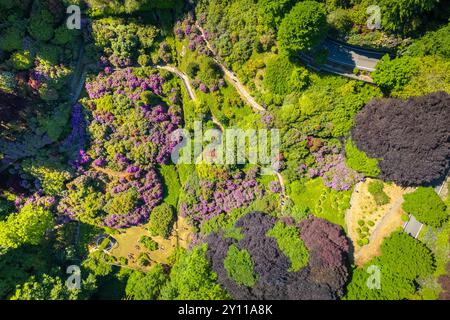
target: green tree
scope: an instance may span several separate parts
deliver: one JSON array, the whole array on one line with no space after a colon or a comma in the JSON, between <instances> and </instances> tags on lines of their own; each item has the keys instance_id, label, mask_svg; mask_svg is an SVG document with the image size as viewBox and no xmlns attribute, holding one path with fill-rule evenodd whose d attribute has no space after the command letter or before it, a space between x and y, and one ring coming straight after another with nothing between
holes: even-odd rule
<instances>
[{"instance_id":1,"label":"green tree","mask_svg":"<svg viewBox=\"0 0 450 320\"><path fill-rule=\"evenodd\" d=\"M280 26L278 33L278 39L281 49L292 55L296 54L302 51L308 50L318 45L325 39L327 32L327 27L326 14L324 5L314 1L304 1L296 4L288 14L284 18Z\"/></svg>"},{"instance_id":2,"label":"green tree","mask_svg":"<svg viewBox=\"0 0 450 320\"><path fill-rule=\"evenodd\" d=\"M200 67L198 63L194 62L190 62L187 66L186 68L186 72L189 77L191 78L195 78L197 74L200 69Z\"/></svg>"},{"instance_id":3,"label":"green tree","mask_svg":"<svg viewBox=\"0 0 450 320\"><path fill-rule=\"evenodd\" d=\"M277 28L280 24L283 17L292 7L296 1L292 0L280 0L276 1L270 0L258 0L258 16L259 16L258 20L262 22L266 23L273 28Z\"/></svg>"},{"instance_id":4,"label":"green tree","mask_svg":"<svg viewBox=\"0 0 450 320\"><path fill-rule=\"evenodd\" d=\"M155 300L158 298L160 291L167 279L163 267L159 264L152 267L150 271L146 273L135 271L129 276L126 286L125 290L127 297L136 300Z\"/></svg>"},{"instance_id":5,"label":"green tree","mask_svg":"<svg viewBox=\"0 0 450 320\"><path fill-rule=\"evenodd\" d=\"M87 279L82 282L82 290L78 289L69 289L60 277L56 276L51 276L47 274L37 277L33 276L26 282L24 284L18 285L14 294L10 299L13 300L75 300L88 298L96 288L95 277L90 274Z\"/></svg>"},{"instance_id":6,"label":"green tree","mask_svg":"<svg viewBox=\"0 0 450 320\"><path fill-rule=\"evenodd\" d=\"M31 36L35 39L41 41L47 41L53 38L54 32L54 18L50 12L46 9L42 9L37 12L31 15L30 22L28 27L28 31Z\"/></svg>"},{"instance_id":7,"label":"green tree","mask_svg":"<svg viewBox=\"0 0 450 320\"><path fill-rule=\"evenodd\" d=\"M349 139L345 146L346 165L355 170L362 173L367 177L376 177L379 175L380 171L378 167L378 160L367 156L366 153L358 149L357 147L351 139Z\"/></svg>"},{"instance_id":8,"label":"green tree","mask_svg":"<svg viewBox=\"0 0 450 320\"><path fill-rule=\"evenodd\" d=\"M416 282L419 277L425 277L431 275L435 268L433 255L429 249L421 242L415 239L402 231L397 231L387 238L385 238L381 247L381 256L374 259L368 262L362 267L354 270L352 280L348 285L346 299L389 300L396 300L409 298L416 290ZM370 287L366 284L372 283L370 277L375 275L374 270L380 270L380 288Z\"/></svg>"},{"instance_id":9,"label":"green tree","mask_svg":"<svg viewBox=\"0 0 450 320\"><path fill-rule=\"evenodd\" d=\"M435 31L429 32L422 37L413 41L413 42L410 46L406 48L406 54L412 56L438 55L444 58L450 59L450 23L445 26Z\"/></svg>"},{"instance_id":10,"label":"green tree","mask_svg":"<svg viewBox=\"0 0 450 320\"><path fill-rule=\"evenodd\" d=\"M430 12L439 2L439 0L421 0L417 1L405 0L378 0L378 4L381 8L382 28L391 31L405 33L416 30L426 18L426 14Z\"/></svg>"},{"instance_id":11,"label":"green tree","mask_svg":"<svg viewBox=\"0 0 450 320\"><path fill-rule=\"evenodd\" d=\"M229 277L234 280L237 284L241 284L246 286L251 287L256 283L257 278L253 270L254 266L250 255L248 251L244 249L240 251L234 244L229 247L227 255L223 263Z\"/></svg>"},{"instance_id":12,"label":"green tree","mask_svg":"<svg viewBox=\"0 0 450 320\"><path fill-rule=\"evenodd\" d=\"M287 226L282 222L277 222L273 228L268 231L267 236L276 238L278 246L283 253L290 259L291 263L290 271L296 272L307 265L309 258L309 254L307 249L304 243L300 238L298 229L294 226Z\"/></svg>"},{"instance_id":13,"label":"green tree","mask_svg":"<svg viewBox=\"0 0 450 320\"><path fill-rule=\"evenodd\" d=\"M21 285L18 285L14 294L11 298L11 300L75 300L77 295L72 295L65 285L63 283L59 277L52 277L46 274L45 273L40 281L33 276L30 280Z\"/></svg>"},{"instance_id":14,"label":"green tree","mask_svg":"<svg viewBox=\"0 0 450 320\"><path fill-rule=\"evenodd\" d=\"M382 90L388 93L395 90L399 90L409 82L419 71L419 67L420 67L418 59L407 56L402 57L391 60L391 58L386 54L380 61L377 65L375 70L372 75L375 84L379 85Z\"/></svg>"},{"instance_id":15,"label":"green tree","mask_svg":"<svg viewBox=\"0 0 450 320\"><path fill-rule=\"evenodd\" d=\"M264 86L272 93L280 95L285 95L293 91L293 89L290 85L290 81L295 79L295 76L293 76L293 71L297 69L294 64L290 62L288 56L284 54L275 56L267 61L264 79Z\"/></svg>"},{"instance_id":16,"label":"green tree","mask_svg":"<svg viewBox=\"0 0 450 320\"><path fill-rule=\"evenodd\" d=\"M446 206L443 200L437 194L432 187L418 187L417 190L412 193L406 194L403 196L404 200L402 207L406 212L413 215L416 219L425 224L436 227L440 227L448 218L448 214Z\"/></svg>"},{"instance_id":17,"label":"green tree","mask_svg":"<svg viewBox=\"0 0 450 320\"><path fill-rule=\"evenodd\" d=\"M77 30L68 29L66 25L64 23L62 26L58 27L55 31L53 42L58 45L64 45L69 43L73 41L77 35L78 34Z\"/></svg>"},{"instance_id":18,"label":"green tree","mask_svg":"<svg viewBox=\"0 0 450 320\"><path fill-rule=\"evenodd\" d=\"M212 271L206 256L207 247L205 243L204 245L195 247L192 251L183 253L177 256L177 260L174 264L171 270L168 281L161 291L161 298L165 300L219 300L229 298L228 294L224 291L218 283L216 283L217 278L217 274Z\"/></svg>"},{"instance_id":19,"label":"green tree","mask_svg":"<svg viewBox=\"0 0 450 320\"><path fill-rule=\"evenodd\" d=\"M106 204L104 209L107 213L112 214L118 214L118 215L131 213L136 206L138 202L139 198L139 194L135 188L131 188L126 191L122 192L115 196Z\"/></svg>"},{"instance_id":20,"label":"green tree","mask_svg":"<svg viewBox=\"0 0 450 320\"><path fill-rule=\"evenodd\" d=\"M33 204L27 204L17 213L10 214L5 221L0 221L0 247L11 248L17 248L24 244L38 245L44 237L46 231L50 229L54 226L53 216L49 210Z\"/></svg>"},{"instance_id":21,"label":"green tree","mask_svg":"<svg viewBox=\"0 0 450 320\"><path fill-rule=\"evenodd\" d=\"M174 214L173 209L169 204L163 203L152 210L150 217L149 228L149 232L154 236L159 236L166 237L170 235L171 230L174 218Z\"/></svg>"},{"instance_id":22,"label":"green tree","mask_svg":"<svg viewBox=\"0 0 450 320\"><path fill-rule=\"evenodd\" d=\"M11 52L15 50L21 50L22 48L22 43L25 33L24 28L23 28L19 26L16 25L9 27L0 33L0 49L9 52Z\"/></svg>"},{"instance_id":23,"label":"green tree","mask_svg":"<svg viewBox=\"0 0 450 320\"><path fill-rule=\"evenodd\" d=\"M389 203L390 199L386 193L384 191L384 185L382 181L371 181L368 186L368 190L371 195L373 196L375 201L378 206L381 206L386 204Z\"/></svg>"}]
</instances>

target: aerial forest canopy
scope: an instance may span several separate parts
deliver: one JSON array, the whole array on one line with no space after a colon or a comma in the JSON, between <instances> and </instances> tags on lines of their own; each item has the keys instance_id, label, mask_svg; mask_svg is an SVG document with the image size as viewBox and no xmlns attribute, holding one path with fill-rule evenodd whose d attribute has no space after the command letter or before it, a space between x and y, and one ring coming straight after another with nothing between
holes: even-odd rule
<instances>
[{"instance_id":1,"label":"aerial forest canopy","mask_svg":"<svg viewBox=\"0 0 450 320\"><path fill-rule=\"evenodd\" d=\"M381 172L381 177L387 180L392 181L404 186L415 186L430 183L446 174L450 166L450 144L448 128L448 122L450 118L450 94L443 92L437 92L426 96L410 98L406 100L394 99L390 98L373 100L355 117L355 127L352 131L352 137L359 148L373 158L381 158L379 165Z\"/></svg>"},{"instance_id":2,"label":"aerial forest canopy","mask_svg":"<svg viewBox=\"0 0 450 320\"><path fill-rule=\"evenodd\" d=\"M450 157L450 11L447 1L425 0L0 0L0 299L23 300L131 300L405 299L418 300L449 299L450 215L449 179ZM242 156L237 162L221 156L221 150ZM80 26L73 29L67 21L79 18ZM69 280L80 275L77 288L71 287ZM81 14L68 10L70 5L78 6ZM228 134L238 134L235 144Z\"/></svg>"}]
</instances>

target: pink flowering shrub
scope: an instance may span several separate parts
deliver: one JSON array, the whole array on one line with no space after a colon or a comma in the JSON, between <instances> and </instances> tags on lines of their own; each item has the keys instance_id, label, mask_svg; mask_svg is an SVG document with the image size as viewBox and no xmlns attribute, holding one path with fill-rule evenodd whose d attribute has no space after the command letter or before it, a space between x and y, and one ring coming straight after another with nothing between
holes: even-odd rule
<instances>
[{"instance_id":1,"label":"pink flowering shrub","mask_svg":"<svg viewBox=\"0 0 450 320\"><path fill-rule=\"evenodd\" d=\"M336 147L329 148L331 147L323 146L315 152L313 154L315 161L316 167L308 169L308 174L311 179L317 176L322 177L324 184L329 187L339 191L348 190L356 183L363 180L363 176L345 165L345 158L343 154L338 152ZM298 169L305 170L304 166Z\"/></svg>"},{"instance_id":2,"label":"pink flowering shrub","mask_svg":"<svg viewBox=\"0 0 450 320\"><path fill-rule=\"evenodd\" d=\"M222 179L216 179L213 181L192 179L184 186L185 198L181 203L180 212L182 216L191 218L197 223L201 223L214 217L222 213L229 213L234 209L245 207L255 200L263 197L264 192L262 186L256 181L256 170L251 169L245 174L239 171L233 174L228 174Z\"/></svg>"}]
</instances>

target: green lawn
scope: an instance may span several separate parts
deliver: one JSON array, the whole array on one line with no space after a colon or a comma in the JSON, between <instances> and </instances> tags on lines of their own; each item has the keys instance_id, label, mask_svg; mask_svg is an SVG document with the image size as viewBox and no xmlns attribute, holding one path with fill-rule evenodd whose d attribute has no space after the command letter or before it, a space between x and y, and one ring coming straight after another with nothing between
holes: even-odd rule
<instances>
[{"instance_id":1,"label":"green lawn","mask_svg":"<svg viewBox=\"0 0 450 320\"><path fill-rule=\"evenodd\" d=\"M297 181L290 183L287 187L287 193L293 201L296 207L302 210L307 210L312 214L318 217L323 218L331 222L339 225L346 229L345 222L345 212L349 207L352 190L346 191L339 191L326 187L323 183L321 178L315 178L304 183Z\"/></svg>"}]
</instances>

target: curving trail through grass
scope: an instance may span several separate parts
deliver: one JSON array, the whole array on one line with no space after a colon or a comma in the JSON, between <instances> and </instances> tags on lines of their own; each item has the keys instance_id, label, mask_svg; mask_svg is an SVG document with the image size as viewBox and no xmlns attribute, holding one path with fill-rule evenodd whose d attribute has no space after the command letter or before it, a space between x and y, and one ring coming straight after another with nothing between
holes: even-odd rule
<instances>
[{"instance_id":1,"label":"curving trail through grass","mask_svg":"<svg viewBox=\"0 0 450 320\"><path fill-rule=\"evenodd\" d=\"M250 94L245 87L236 76L235 74L228 69L226 67L220 60L220 58L213 49L213 48L209 42L206 38L204 30L196 21L196 27L200 30L202 38L205 42L208 49L212 52L214 61L218 64L230 82L236 89L243 99L256 111L266 111L266 109L256 102L256 101Z\"/></svg>"}]
</instances>

